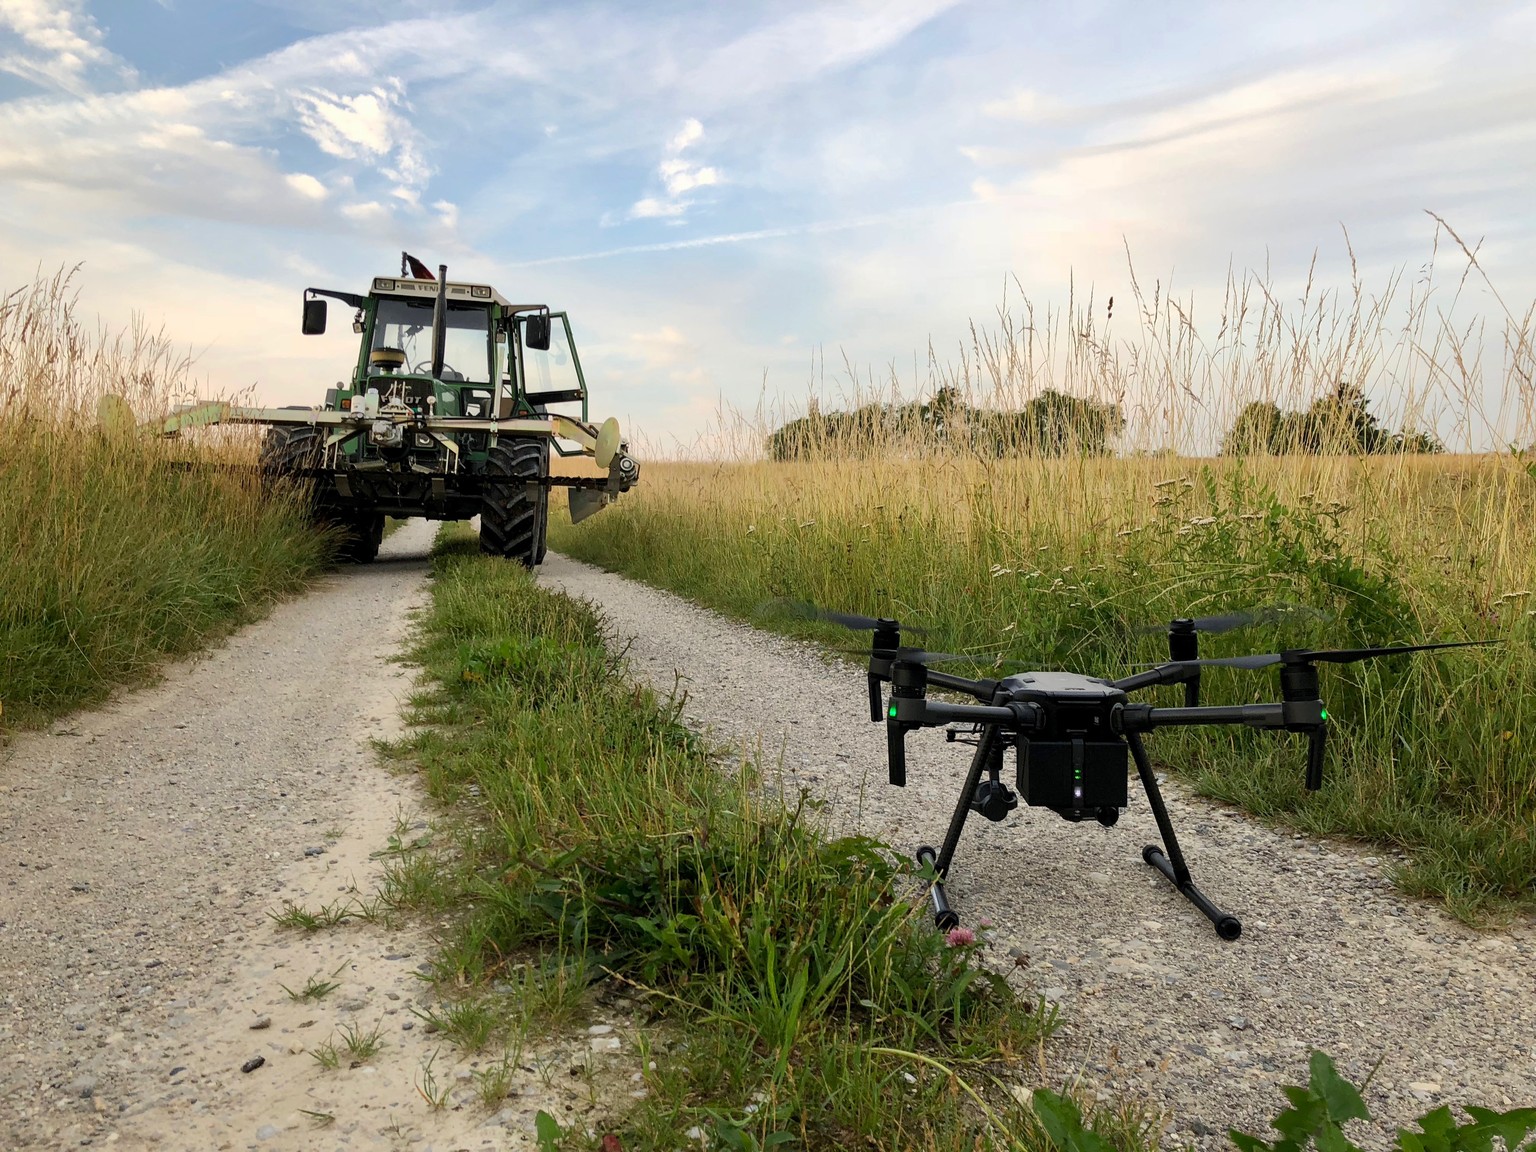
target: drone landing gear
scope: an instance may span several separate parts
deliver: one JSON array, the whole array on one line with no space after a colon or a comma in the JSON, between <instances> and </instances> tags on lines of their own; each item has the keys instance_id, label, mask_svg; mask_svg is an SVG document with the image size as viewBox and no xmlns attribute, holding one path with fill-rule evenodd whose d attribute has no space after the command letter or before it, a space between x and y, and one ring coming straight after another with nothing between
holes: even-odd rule
<instances>
[{"instance_id":1,"label":"drone landing gear","mask_svg":"<svg viewBox=\"0 0 1536 1152\"><path fill-rule=\"evenodd\" d=\"M929 846L920 846L915 855L919 865L931 866L935 878L930 893L936 927L945 932L959 925L959 918L948 903L944 882L968 815L974 809L994 821L1000 821L1017 806L1017 796L1000 782L1004 745L995 726L988 725L982 731L941 848L937 853ZM988 780L981 779L984 770L988 773Z\"/></svg>"},{"instance_id":2,"label":"drone landing gear","mask_svg":"<svg viewBox=\"0 0 1536 1152\"><path fill-rule=\"evenodd\" d=\"M1242 923L1235 917L1224 912L1208 899L1193 882L1161 796L1151 764L1138 733L1128 733L1126 738L1165 847L1146 845L1142 853L1144 861L1158 870L1193 904L1212 922L1219 936L1228 941L1239 939Z\"/></svg>"},{"instance_id":3,"label":"drone landing gear","mask_svg":"<svg viewBox=\"0 0 1536 1152\"><path fill-rule=\"evenodd\" d=\"M960 920L948 901L944 882L969 814L974 810L994 821L1003 820L1018 804L1017 796L999 781L1005 742L994 725L983 728L941 849L921 845L915 853L918 864L931 869L934 878L929 895L936 927L944 932L959 926ZM1142 853L1145 862L1161 871L1187 899L1211 920L1220 938L1235 941L1241 934L1241 921L1220 909L1194 884L1139 733L1125 734L1164 845L1147 845ZM1099 812L1096 817L1106 827L1114 824L1119 811L1112 808Z\"/></svg>"}]
</instances>

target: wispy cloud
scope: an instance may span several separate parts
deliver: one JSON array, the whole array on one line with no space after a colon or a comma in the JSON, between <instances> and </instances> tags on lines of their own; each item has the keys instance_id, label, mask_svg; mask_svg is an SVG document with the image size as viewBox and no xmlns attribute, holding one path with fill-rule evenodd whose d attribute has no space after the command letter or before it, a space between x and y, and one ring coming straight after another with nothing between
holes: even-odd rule
<instances>
[{"instance_id":1,"label":"wispy cloud","mask_svg":"<svg viewBox=\"0 0 1536 1152\"><path fill-rule=\"evenodd\" d=\"M721 181L720 173L715 167L703 165L682 155L704 138L703 124L697 118L689 118L666 145L663 158L656 169L666 191L663 197L645 197L635 203L630 210L630 218L677 218L685 214L691 202L682 198L698 188L718 185Z\"/></svg>"},{"instance_id":2,"label":"wispy cloud","mask_svg":"<svg viewBox=\"0 0 1536 1152\"><path fill-rule=\"evenodd\" d=\"M88 72L106 71L121 79L133 79L133 70L104 47L102 30L85 10L82 0L0 0L0 28L10 32L20 43L16 48L0 56L0 70L45 87L79 95L89 90Z\"/></svg>"},{"instance_id":3,"label":"wispy cloud","mask_svg":"<svg viewBox=\"0 0 1536 1152\"><path fill-rule=\"evenodd\" d=\"M789 226L725 233L679 240L622 246L590 252L563 255L509 263L509 268L526 268L584 262L634 254L654 253L739 244L794 236L835 233L890 224L897 221L935 215L950 209L982 201L978 199L967 199L939 205L926 205L863 218L812 222Z\"/></svg>"},{"instance_id":4,"label":"wispy cloud","mask_svg":"<svg viewBox=\"0 0 1536 1152\"><path fill-rule=\"evenodd\" d=\"M958 0L886 0L880 3L848 3L794 13L743 35L713 51L683 81L683 89L711 102L734 103L757 96L770 89L800 83L827 72L851 66L883 52L932 19L957 5Z\"/></svg>"}]
</instances>

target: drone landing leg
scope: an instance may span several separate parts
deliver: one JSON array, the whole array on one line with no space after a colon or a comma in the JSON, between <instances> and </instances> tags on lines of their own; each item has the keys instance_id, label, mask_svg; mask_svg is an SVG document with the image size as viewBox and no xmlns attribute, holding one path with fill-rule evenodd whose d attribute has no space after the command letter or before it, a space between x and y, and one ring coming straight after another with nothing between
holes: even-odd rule
<instances>
[{"instance_id":1,"label":"drone landing leg","mask_svg":"<svg viewBox=\"0 0 1536 1152\"><path fill-rule=\"evenodd\" d=\"M936 878L930 894L935 911L934 918L936 927L946 931L959 925L959 918L949 905L944 887L944 882L963 830L977 786L992 754L992 748L998 738L996 726L989 725L984 729L972 760L942 846L937 855L930 846L920 846L915 855L919 864L931 864Z\"/></svg>"},{"instance_id":2,"label":"drone landing leg","mask_svg":"<svg viewBox=\"0 0 1536 1152\"><path fill-rule=\"evenodd\" d=\"M1227 940L1235 940L1241 935L1241 923L1237 918L1224 912L1211 902L1193 882L1158 787L1152 767L1139 733L1127 733L1126 738L1166 849L1147 844L1143 850L1144 861L1164 874L1187 899L1212 921L1219 936Z\"/></svg>"}]
</instances>

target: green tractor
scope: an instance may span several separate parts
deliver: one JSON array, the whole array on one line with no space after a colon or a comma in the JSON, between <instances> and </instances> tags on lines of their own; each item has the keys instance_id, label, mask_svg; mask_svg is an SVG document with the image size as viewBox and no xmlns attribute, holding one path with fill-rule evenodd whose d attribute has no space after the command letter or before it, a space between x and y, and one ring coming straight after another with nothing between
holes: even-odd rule
<instances>
[{"instance_id":1,"label":"green tractor","mask_svg":"<svg viewBox=\"0 0 1536 1152\"><path fill-rule=\"evenodd\" d=\"M411 276L375 278L367 295L317 289L305 291L302 330L308 336L326 331L328 297L354 310L352 325L361 342L351 380L327 391L322 407L269 409L203 402L173 412L160 429L171 436L188 427L222 423L267 424L259 458L263 477L270 484L308 483L314 519L344 530L346 557L365 564L377 555L386 516L457 520L478 516L481 551L535 566L544 558L549 489L566 486L573 523L591 515L637 482L639 471L612 417L599 425L588 422L586 387L567 315L540 304L512 304L487 285L450 282L442 265L436 278L410 258ZM591 456L605 476L551 475L551 451L561 456ZM580 416L550 410L579 408Z\"/></svg>"}]
</instances>

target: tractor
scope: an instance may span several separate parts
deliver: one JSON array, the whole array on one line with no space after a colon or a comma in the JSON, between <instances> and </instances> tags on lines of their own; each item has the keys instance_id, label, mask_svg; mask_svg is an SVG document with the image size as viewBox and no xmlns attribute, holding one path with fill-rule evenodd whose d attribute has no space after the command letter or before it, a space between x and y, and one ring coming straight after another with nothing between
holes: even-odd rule
<instances>
[{"instance_id":1,"label":"tractor","mask_svg":"<svg viewBox=\"0 0 1536 1152\"><path fill-rule=\"evenodd\" d=\"M258 461L264 483L273 486L306 484L313 520L342 530L344 558L364 564L376 557L387 516L458 520L479 516L480 550L534 567L544 558L550 487L566 486L573 523L590 516L636 483L640 471L612 418L598 425L588 421L586 387L568 317L541 304L512 304L488 285L448 281L446 265L434 276L416 259L405 257L401 277L376 277L366 295L310 287L304 292L302 332L312 336L326 331L328 298L351 308L359 349L350 380L330 388L319 407L257 408L205 401L175 410L159 428L167 436L195 426L232 423L266 425ZM551 451L561 456L590 456L606 475L552 475ZM579 407L579 417L550 409Z\"/></svg>"}]
</instances>

